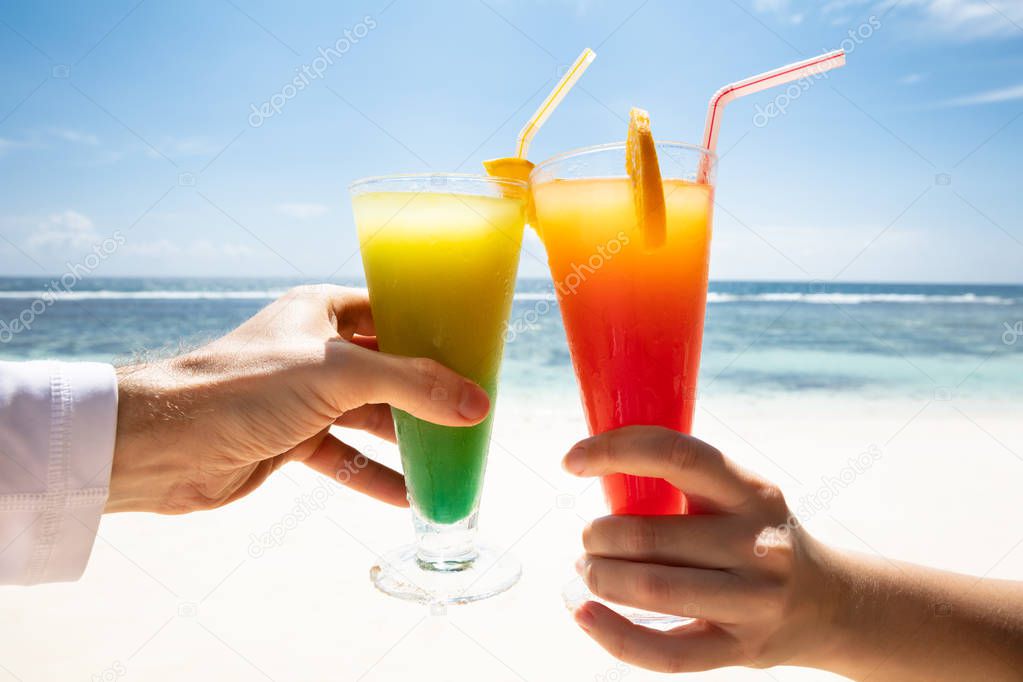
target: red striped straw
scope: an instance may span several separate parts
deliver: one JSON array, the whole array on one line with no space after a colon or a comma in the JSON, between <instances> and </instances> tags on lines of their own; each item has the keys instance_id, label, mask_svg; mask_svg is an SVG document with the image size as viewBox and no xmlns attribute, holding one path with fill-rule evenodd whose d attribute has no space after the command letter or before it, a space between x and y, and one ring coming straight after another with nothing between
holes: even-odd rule
<instances>
[{"instance_id":1,"label":"red striped straw","mask_svg":"<svg viewBox=\"0 0 1023 682\"><path fill-rule=\"evenodd\" d=\"M721 88L713 95L709 103L703 142L703 147L713 152L715 151L723 113L725 105L733 100L805 77L818 75L835 68L845 65L845 51L841 49L820 55L732 83ZM701 182L707 182L709 174L709 158L705 158L701 164L699 176Z\"/></svg>"}]
</instances>

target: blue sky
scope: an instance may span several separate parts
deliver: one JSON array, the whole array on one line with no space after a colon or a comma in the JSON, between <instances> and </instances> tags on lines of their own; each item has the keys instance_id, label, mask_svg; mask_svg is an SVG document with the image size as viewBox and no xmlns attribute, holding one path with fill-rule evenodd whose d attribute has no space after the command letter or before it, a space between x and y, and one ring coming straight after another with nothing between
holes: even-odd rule
<instances>
[{"instance_id":1,"label":"blue sky","mask_svg":"<svg viewBox=\"0 0 1023 682\"><path fill-rule=\"evenodd\" d=\"M765 125L756 115L780 96L772 90L730 104L723 127L712 270L714 278L990 282L1023 282L1023 207L1019 156L1023 145L1023 3L1011 0L752 0L681 2L666 0L472 0L424 3L411 0L276 3L247 0L130 0L102 2L5 3L0 10L0 274L59 274L116 232L125 241L96 268L95 275L353 276L361 272L346 186L358 177L392 172L478 170L481 159L510 154L518 129L553 84L557 71L589 45L598 59L533 142L534 161L570 148L623 139L630 106L649 109L658 138L699 141L709 95L726 82L844 45L851 49L846 67L816 82ZM534 238L527 240L521 275L544 275L543 250ZM252 113L276 95L279 111L266 118ZM309 86L293 92L284 87L302 72ZM338 49L326 65L316 57L331 46Z\"/></svg>"}]
</instances>

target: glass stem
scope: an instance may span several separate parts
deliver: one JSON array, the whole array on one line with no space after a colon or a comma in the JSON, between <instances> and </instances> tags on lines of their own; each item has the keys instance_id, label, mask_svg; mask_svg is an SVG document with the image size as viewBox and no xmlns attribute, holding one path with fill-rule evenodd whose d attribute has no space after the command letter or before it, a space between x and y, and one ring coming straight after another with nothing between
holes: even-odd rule
<instances>
[{"instance_id":1,"label":"glass stem","mask_svg":"<svg viewBox=\"0 0 1023 682\"><path fill-rule=\"evenodd\" d=\"M413 519L417 540L417 563L423 570L448 572L464 570L471 567L479 555L476 543L477 510L461 521L451 524L437 524L426 519L413 506Z\"/></svg>"}]
</instances>

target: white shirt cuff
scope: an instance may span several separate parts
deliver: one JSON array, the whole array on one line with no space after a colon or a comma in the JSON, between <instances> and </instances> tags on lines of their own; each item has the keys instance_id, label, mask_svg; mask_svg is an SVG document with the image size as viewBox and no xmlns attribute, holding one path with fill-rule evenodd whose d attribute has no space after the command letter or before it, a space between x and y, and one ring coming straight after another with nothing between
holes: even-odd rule
<instances>
[{"instance_id":1,"label":"white shirt cuff","mask_svg":"<svg viewBox=\"0 0 1023 682\"><path fill-rule=\"evenodd\" d=\"M113 368L103 363L20 362L0 362L0 585L78 580L86 566L108 494L117 418L117 382Z\"/></svg>"}]
</instances>

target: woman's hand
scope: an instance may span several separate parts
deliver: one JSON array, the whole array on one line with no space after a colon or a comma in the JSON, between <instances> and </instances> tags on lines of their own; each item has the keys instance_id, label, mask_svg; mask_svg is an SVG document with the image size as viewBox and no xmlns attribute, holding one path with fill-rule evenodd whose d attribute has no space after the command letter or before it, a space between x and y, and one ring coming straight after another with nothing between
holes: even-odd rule
<instances>
[{"instance_id":1,"label":"woman's hand","mask_svg":"<svg viewBox=\"0 0 1023 682\"><path fill-rule=\"evenodd\" d=\"M697 514L653 517L610 516L595 520L582 534L586 552L576 567L593 594L611 602L697 619L667 633L638 626L598 603L588 602L576 611L576 620L600 645L625 662L665 672L696 671L731 665L765 667L798 660L800 652L819 645L823 625L829 618L825 561L821 547L794 521L778 488L729 462L718 450L694 438L658 427L627 427L582 441L565 457L564 468L578 476L599 476L618 472L663 478L685 492Z\"/></svg>"},{"instance_id":2,"label":"woman's hand","mask_svg":"<svg viewBox=\"0 0 1023 682\"><path fill-rule=\"evenodd\" d=\"M697 671L732 665L763 667L783 664L820 668L870 682L962 680L1019 680L1023 665L1023 583L966 576L837 550L815 541L794 519L777 487L733 464L714 448L689 436L658 427L627 427L582 441L564 459L565 468L581 477L623 473L664 478L684 492L696 514L657 517L611 516L596 520L583 533L585 553L576 567L592 592L608 601L695 619L667 633L638 626L598 603L588 601L575 612L578 624L615 657L643 667L666 672Z\"/></svg>"},{"instance_id":3,"label":"woman's hand","mask_svg":"<svg viewBox=\"0 0 1023 682\"><path fill-rule=\"evenodd\" d=\"M431 360L392 356L370 350L375 332L365 291L326 286L297 287L227 335L202 348L170 360L119 369L119 404L116 442L107 511L144 511L182 513L218 507L248 494L284 463L297 460L362 492L395 505L407 505L402 475L368 459L327 432L332 424L362 429L394 441L389 404L429 421L450 426L470 426L484 419L489 410L489 398L481 388Z\"/></svg>"}]
</instances>

